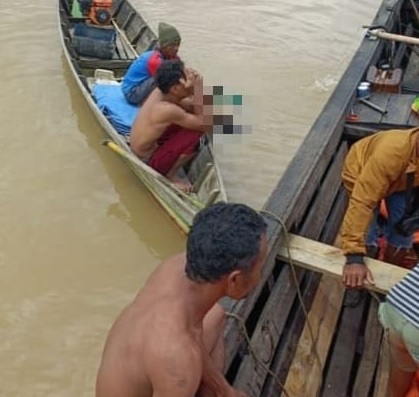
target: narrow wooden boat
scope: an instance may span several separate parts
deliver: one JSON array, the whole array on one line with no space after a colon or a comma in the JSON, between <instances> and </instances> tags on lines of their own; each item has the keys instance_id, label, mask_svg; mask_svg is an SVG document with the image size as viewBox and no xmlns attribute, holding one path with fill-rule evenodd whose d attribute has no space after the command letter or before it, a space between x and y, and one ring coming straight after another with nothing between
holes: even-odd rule
<instances>
[{"instance_id":1,"label":"narrow wooden boat","mask_svg":"<svg viewBox=\"0 0 419 397\"><path fill-rule=\"evenodd\" d=\"M131 125L138 109L130 105L125 101L120 89L120 81L129 66L142 52L155 48L157 41L156 36L141 16L127 0L114 0L90 1L90 11L84 12L85 0L59 0L58 5L59 28L63 51L76 83L94 115L108 136L104 143L126 160L136 174L169 215L173 218L183 231L187 232L196 213L203 208L215 202L228 200L219 168L215 160L210 137L203 137L198 154L184 170L183 176L191 182L194 194L185 194L174 186L164 177L152 169L134 155L130 148L127 137Z\"/></svg>"},{"instance_id":2,"label":"narrow wooden boat","mask_svg":"<svg viewBox=\"0 0 419 397\"><path fill-rule=\"evenodd\" d=\"M264 206L264 215L269 226L269 255L263 271L261 283L246 300L238 302L227 300L223 303L232 317L228 320L226 332L226 375L231 382L250 396L275 397L279 396L304 397L384 397L388 374L388 353L383 338L383 331L377 317L378 304L390 287L406 274L406 270L374 260L367 261L375 275L376 283L375 291L367 292L356 307L345 306L345 290L341 283L341 273L344 259L338 247L339 232L347 204L347 197L341 182L341 168L348 149L356 140L380 130L392 128L408 128L419 126L419 116L411 107L419 91L419 50L409 39L385 35L392 34L415 37L419 36L419 3L408 0L384 0L371 26L380 28L367 30L359 47L323 109L312 126L286 171ZM357 89L361 82L368 80L371 84L371 93L367 103L357 99ZM243 323L248 335L248 341L242 327ZM287 248L292 252L290 261Z\"/></svg>"}]
</instances>

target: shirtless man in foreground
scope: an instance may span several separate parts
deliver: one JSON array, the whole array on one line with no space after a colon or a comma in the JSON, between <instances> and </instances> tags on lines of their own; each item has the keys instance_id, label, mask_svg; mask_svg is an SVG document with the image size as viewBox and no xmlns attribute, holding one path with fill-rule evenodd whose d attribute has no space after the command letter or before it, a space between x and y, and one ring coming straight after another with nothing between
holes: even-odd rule
<instances>
[{"instance_id":1,"label":"shirtless man in foreground","mask_svg":"<svg viewBox=\"0 0 419 397\"><path fill-rule=\"evenodd\" d=\"M189 70L185 70L181 60L165 60L158 68L155 77L156 87L146 100L140 110L132 127L130 137L130 144L133 151L150 166L173 182L178 187L184 190L189 190L189 186L177 176L177 171L195 155L202 133L211 131L212 117L204 117L203 94L203 86L202 77Z\"/></svg>"},{"instance_id":2,"label":"shirtless man in foreground","mask_svg":"<svg viewBox=\"0 0 419 397\"><path fill-rule=\"evenodd\" d=\"M217 203L198 213L188 236L186 253L175 256L162 263L149 278L133 302L124 309L112 327L107 338L96 382L96 397L191 397L195 396L226 397L245 397L244 393L229 385L223 374L224 355L223 331L225 319L224 309L218 302L220 298L227 296L233 299L242 299L258 284L262 267L267 255L266 223L257 212L242 204Z\"/></svg>"}]
</instances>

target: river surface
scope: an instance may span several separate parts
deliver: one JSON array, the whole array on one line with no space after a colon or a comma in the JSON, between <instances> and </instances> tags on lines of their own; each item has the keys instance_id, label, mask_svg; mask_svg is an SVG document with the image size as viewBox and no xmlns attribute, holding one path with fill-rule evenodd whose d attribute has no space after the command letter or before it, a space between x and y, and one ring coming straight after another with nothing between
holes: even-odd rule
<instances>
[{"instance_id":1,"label":"river surface","mask_svg":"<svg viewBox=\"0 0 419 397\"><path fill-rule=\"evenodd\" d=\"M184 248L184 237L119 158L100 144L102 132L80 95L65 63L58 36L55 0L15 1L2 2L0 13L0 69L3 77L0 95L1 132L0 205L0 397L78 397L94 395L94 380L106 332L117 314L143 284L149 274L162 259ZM134 0L134 4L154 29L161 20L177 25L182 35L181 57L204 75L205 85L223 85L227 93L240 93L244 95L246 115L252 125L252 131L241 138L215 145L230 200L244 202L256 208L261 208L348 64L363 34L361 26L370 23L380 3L376 0L367 2L359 0L254 1L224 0L199 1L184 0L155 2Z\"/></svg>"}]
</instances>

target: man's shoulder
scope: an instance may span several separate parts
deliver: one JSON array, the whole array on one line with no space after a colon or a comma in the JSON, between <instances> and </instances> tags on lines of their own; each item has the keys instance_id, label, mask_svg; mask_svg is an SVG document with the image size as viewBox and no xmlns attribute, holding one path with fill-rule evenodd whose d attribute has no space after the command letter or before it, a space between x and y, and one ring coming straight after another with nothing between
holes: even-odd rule
<instances>
[{"instance_id":1,"label":"man's shoulder","mask_svg":"<svg viewBox=\"0 0 419 397\"><path fill-rule=\"evenodd\" d=\"M202 361L202 352L199 345L194 338L192 334L183 329L176 329L176 327L171 327L170 331L160 330L163 332L156 332L154 336L156 340L150 339L149 343L147 343L146 352L144 352L143 358L150 367L158 366L165 367L176 361L179 367L192 368L199 366Z\"/></svg>"},{"instance_id":2,"label":"man's shoulder","mask_svg":"<svg viewBox=\"0 0 419 397\"><path fill-rule=\"evenodd\" d=\"M169 122L181 113L185 112L183 108L177 104L169 101L163 100L158 100L152 103L149 110L154 120L163 121L167 121Z\"/></svg>"}]
</instances>

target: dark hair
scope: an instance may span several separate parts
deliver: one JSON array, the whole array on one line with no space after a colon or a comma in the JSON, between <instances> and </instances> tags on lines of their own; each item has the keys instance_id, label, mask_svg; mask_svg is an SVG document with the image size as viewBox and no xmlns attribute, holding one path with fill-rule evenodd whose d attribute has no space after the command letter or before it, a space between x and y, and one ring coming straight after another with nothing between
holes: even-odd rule
<instances>
[{"instance_id":1,"label":"dark hair","mask_svg":"<svg viewBox=\"0 0 419 397\"><path fill-rule=\"evenodd\" d=\"M187 241L187 259L185 271L189 279L200 282L215 282L234 270L251 270L251 266L259 254L261 237L266 231L267 226L261 215L246 205L220 202L200 211L195 217Z\"/></svg>"},{"instance_id":2,"label":"dark hair","mask_svg":"<svg viewBox=\"0 0 419 397\"><path fill-rule=\"evenodd\" d=\"M177 60L163 60L161 64L158 68L156 72L155 78L155 82L158 88L165 94L167 94L172 86L179 84L180 79L185 77L184 69L184 65L181 60L175 59Z\"/></svg>"}]
</instances>

